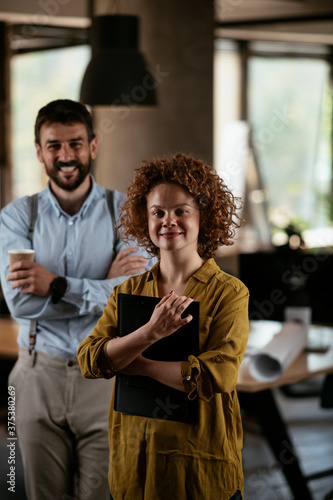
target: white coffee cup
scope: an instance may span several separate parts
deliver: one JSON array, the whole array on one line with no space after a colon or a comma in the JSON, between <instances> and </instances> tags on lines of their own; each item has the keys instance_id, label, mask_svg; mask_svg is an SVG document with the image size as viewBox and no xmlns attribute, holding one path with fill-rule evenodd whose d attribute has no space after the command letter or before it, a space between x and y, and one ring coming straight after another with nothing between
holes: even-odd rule
<instances>
[{"instance_id":1,"label":"white coffee cup","mask_svg":"<svg viewBox=\"0 0 333 500\"><path fill-rule=\"evenodd\" d=\"M10 265L12 265L16 262L24 260L33 261L34 261L34 259L35 251L31 249L11 249L8 251L9 257L9 261Z\"/></svg>"}]
</instances>

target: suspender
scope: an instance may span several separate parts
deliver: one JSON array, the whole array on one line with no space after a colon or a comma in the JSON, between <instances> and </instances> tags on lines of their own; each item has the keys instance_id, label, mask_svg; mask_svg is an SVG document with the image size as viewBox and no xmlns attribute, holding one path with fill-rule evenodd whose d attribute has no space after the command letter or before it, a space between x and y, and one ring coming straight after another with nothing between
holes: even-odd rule
<instances>
[{"instance_id":1,"label":"suspender","mask_svg":"<svg viewBox=\"0 0 333 500\"><path fill-rule=\"evenodd\" d=\"M38 193L31 196L30 195L31 211L30 219L29 234L29 239L31 243L33 249L33 235L35 223L37 217L38 211ZM34 319L30 321L29 338L29 354L31 355L35 345L36 340L37 326L37 321L38 320Z\"/></svg>"},{"instance_id":2,"label":"suspender","mask_svg":"<svg viewBox=\"0 0 333 500\"><path fill-rule=\"evenodd\" d=\"M112 222L113 229L114 233L113 242L113 244L112 261L114 257L116 252L116 242L118 234L116 226L116 222L115 217L113 199L113 191L111 190L105 189L106 200L108 205L109 210Z\"/></svg>"},{"instance_id":3,"label":"suspender","mask_svg":"<svg viewBox=\"0 0 333 500\"><path fill-rule=\"evenodd\" d=\"M32 245L33 243L33 235L35 223L37 217L38 209L38 193L34 194L35 195L30 196L31 210L31 214L29 230L29 239Z\"/></svg>"},{"instance_id":4,"label":"suspender","mask_svg":"<svg viewBox=\"0 0 333 500\"><path fill-rule=\"evenodd\" d=\"M105 189L105 194L107 203L111 218L113 230L113 246L112 259L114 258L116 251L116 242L118 235L116 225L115 214L114 210L113 197L113 191L111 190ZM35 224L37 218L38 212L38 204L39 194L37 193L30 197L31 210L29 232L28 236L31 243L33 249L33 235ZM37 319L30 320L29 339L29 353L31 354L34 349L36 341L37 327Z\"/></svg>"}]
</instances>

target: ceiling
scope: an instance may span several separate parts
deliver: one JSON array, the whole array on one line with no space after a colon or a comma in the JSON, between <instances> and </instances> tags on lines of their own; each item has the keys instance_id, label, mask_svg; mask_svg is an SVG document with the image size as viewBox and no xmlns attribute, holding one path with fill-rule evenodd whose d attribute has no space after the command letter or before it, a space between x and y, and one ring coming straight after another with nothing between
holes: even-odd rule
<instances>
[{"instance_id":1,"label":"ceiling","mask_svg":"<svg viewBox=\"0 0 333 500\"><path fill-rule=\"evenodd\" d=\"M215 0L216 36L227 38L262 40L279 40L299 42L318 43L333 45L333 0ZM11 39L16 41L12 45L13 52L22 52L30 50L38 50L58 46L86 43L89 39L89 29L90 21L82 2L78 0L73 0L59 9L58 15L43 16L41 12L37 12L32 6L35 2L27 2L7 0L2 0L0 7L0 20L12 25L16 36ZM21 36L27 30L29 25L34 27L34 36ZM69 3L72 7L72 11L67 11ZM47 16L47 23L41 22ZM19 9L26 9L20 13Z\"/></svg>"},{"instance_id":2,"label":"ceiling","mask_svg":"<svg viewBox=\"0 0 333 500\"><path fill-rule=\"evenodd\" d=\"M219 37L240 39L288 41L295 42L317 43L333 45L333 0L216 0L215 16L218 27L215 34Z\"/></svg>"},{"instance_id":3,"label":"ceiling","mask_svg":"<svg viewBox=\"0 0 333 500\"><path fill-rule=\"evenodd\" d=\"M261 21L266 20L301 19L321 18L325 20L330 14L333 18L333 0L215 0L215 13L216 21L227 24L232 23Z\"/></svg>"}]
</instances>

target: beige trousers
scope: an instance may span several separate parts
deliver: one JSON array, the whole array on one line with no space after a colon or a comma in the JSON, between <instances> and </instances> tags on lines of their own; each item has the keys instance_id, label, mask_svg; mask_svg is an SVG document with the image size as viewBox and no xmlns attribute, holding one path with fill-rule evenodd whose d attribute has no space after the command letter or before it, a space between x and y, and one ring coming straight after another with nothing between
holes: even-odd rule
<instances>
[{"instance_id":1,"label":"beige trousers","mask_svg":"<svg viewBox=\"0 0 333 500\"><path fill-rule=\"evenodd\" d=\"M9 385L14 386L16 394L16 424L18 440L23 460L26 492L29 500L71 500L75 498L82 500L106 500L110 499L108 483L108 411L113 381L101 379L93 380L83 378L77 361L55 357L47 354L36 352L30 356L28 350L20 349L19 357L9 377Z\"/></svg>"}]
</instances>

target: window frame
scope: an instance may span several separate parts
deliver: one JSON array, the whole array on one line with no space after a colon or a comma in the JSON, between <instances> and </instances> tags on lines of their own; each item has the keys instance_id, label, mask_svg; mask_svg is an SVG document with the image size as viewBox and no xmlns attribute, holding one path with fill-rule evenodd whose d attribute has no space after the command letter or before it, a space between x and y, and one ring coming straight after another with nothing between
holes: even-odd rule
<instances>
[{"instance_id":1,"label":"window frame","mask_svg":"<svg viewBox=\"0 0 333 500\"><path fill-rule=\"evenodd\" d=\"M41 25L35 24L11 24L0 21L0 98L1 102L0 111L0 152L0 209L12 201L13 197L12 188L12 173L11 140L10 136L11 124L11 96L10 63L11 57L18 54L77 46L90 44L90 28L80 28L64 26Z\"/></svg>"},{"instance_id":2,"label":"window frame","mask_svg":"<svg viewBox=\"0 0 333 500\"><path fill-rule=\"evenodd\" d=\"M214 38L224 40L231 40L238 48L238 53L240 57L240 90L239 97L240 120L248 123L249 115L248 86L249 84L249 61L251 57L280 58L317 59L325 61L330 66L330 76L333 86L333 46L324 44L307 43L303 42L279 41L247 40L234 38L226 35L222 36L220 31L217 30L218 35ZM330 167L332 175L332 179L330 187L330 192L333 197L333 112L330 120L332 124L331 128L332 140L330 141L331 155L331 163ZM267 46L267 50L258 49L259 46L264 47L265 43ZM288 47L288 50L276 50L283 46ZM269 46L275 47L275 50L269 50Z\"/></svg>"}]
</instances>

